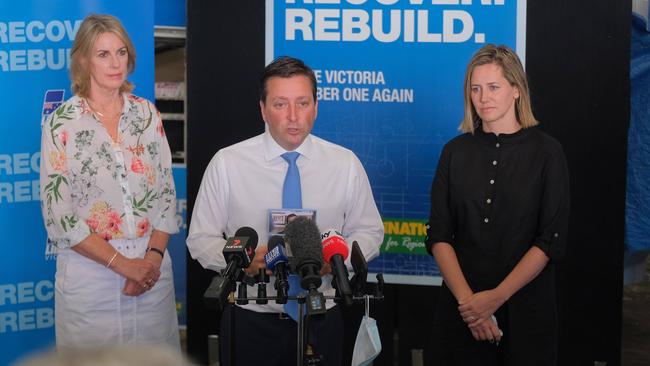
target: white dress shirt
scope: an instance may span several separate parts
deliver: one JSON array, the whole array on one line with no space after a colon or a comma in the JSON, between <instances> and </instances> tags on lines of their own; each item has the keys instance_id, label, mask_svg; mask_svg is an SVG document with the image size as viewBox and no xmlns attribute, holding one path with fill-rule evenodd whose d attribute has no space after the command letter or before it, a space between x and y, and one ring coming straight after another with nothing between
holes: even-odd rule
<instances>
[{"instance_id":1,"label":"white dress shirt","mask_svg":"<svg viewBox=\"0 0 650 366\"><path fill-rule=\"evenodd\" d=\"M282 209L282 189L288 165L280 155L287 151L277 144L269 133L265 133L225 148L216 153L205 171L193 211L187 244L191 255L205 268L217 271L227 266L222 251L226 242L223 236L232 237L239 227L248 226L254 228L259 236L258 247L267 245L269 234L268 209ZM303 208L316 210L316 222L321 231L331 228L340 230L350 245L356 240L368 261L378 256L384 232L382 221L376 206L365 170L352 151L309 134L297 150L300 154L297 163L300 172ZM260 312L283 312L283 306L270 300L268 305L250 304L243 307ZM331 285L332 275L323 276L323 285L318 289L327 296L335 295ZM272 277L267 289L269 297L276 295L273 283L276 278ZM256 296L256 286L248 287L249 296ZM333 301L327 300L327 308L333 307ZM346 261L349 268L349 256Z\"/></svg>"}]
</instances>

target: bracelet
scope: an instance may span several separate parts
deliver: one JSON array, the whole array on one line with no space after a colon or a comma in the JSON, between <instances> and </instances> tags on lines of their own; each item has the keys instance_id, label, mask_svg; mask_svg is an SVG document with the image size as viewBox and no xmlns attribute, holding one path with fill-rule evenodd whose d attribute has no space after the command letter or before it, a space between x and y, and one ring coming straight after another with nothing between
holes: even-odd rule
<instances>
[{"instance_id":1,"label":"bracelet","mask_svg":"<svg viewBox=\"0 0 650 366\"><path fill-rule=\"evenodd\" d=\"M164 258L164 252L157 248L153 247L148 247L146 251L147 252L152 251L158 253L160 256Z\"/></svg>"},{"instance_id":2,"label":"bracelet","mask_svg":"<svg viewBox=\"0 0 650 366\"><path fill-rule=\"evenodd\" d=\"M118 253L117 249L114 254L112 256L108 261L106 265L104 266L107 268L111 268L112 263L113 263L116 258L118 254Z\"/></svg>"}]
</instances>

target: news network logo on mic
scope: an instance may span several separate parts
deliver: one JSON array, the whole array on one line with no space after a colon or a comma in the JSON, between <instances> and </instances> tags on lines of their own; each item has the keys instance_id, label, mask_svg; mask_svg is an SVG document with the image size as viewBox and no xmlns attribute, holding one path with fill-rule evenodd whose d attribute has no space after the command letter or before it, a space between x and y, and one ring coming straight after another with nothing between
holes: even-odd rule
<instances>
[{"instance_id":1,"label":"news network logo on mic","mask_svg":"<svg viewBox=\"0 0 650 366\"><path fill-rule=\"evenodd\" d=\"M226 248L231 249L237 249L237 248L242 246L242 242L241 239L236 238L232 238L232 240L228 241L226 245Z\"/></svg>"},{"instance_id":2,"label":"news network logo on mic","mask_svg":"<svg viewBox=\"0 0 650 366\"><path fill-rule=\"evenodd\" d=\"M250 239L247 237L233 237L228 240L227 241L223 251L234 252L244 250L248 256L253 256L255 250L253 246L247 245Z\"/></svg>"},{"instance_id":3,"label":"news network logo on mic","mask_svg":"<svg viewBox=\"0 0 650 366\"><path fill-rule=\"evenodd\" d=\"M331 229L326 231L321 234L321 241L322 241L330 237L331 236L338 236L342 237L343 236L341 232L337 230L333 229Z\"/></svg>"},{"instance_id":4,"label":"news network logo on mic","mask_svg":"<svg viewBox=\"0 0 650 366\"><path fill-rule=\"evenodd\" d=\"M265 260L267 263L273 261L280 256L280 249L277 245L275 248L266 254L265 255Z\"/></svg>"}]
</instances>

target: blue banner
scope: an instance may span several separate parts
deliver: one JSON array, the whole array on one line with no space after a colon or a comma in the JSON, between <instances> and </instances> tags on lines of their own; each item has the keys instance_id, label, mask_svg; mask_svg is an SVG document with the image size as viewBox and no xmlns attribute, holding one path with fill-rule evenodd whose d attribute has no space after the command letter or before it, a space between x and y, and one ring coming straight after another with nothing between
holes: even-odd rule
<instances>
[{"instance_id":1,"label":"blue banner","mask_svg":"<svg viewBox=\"0 0 650 366\"><path fill-rule=\"evenodd\" d=\"M172 170L175 183L177 199L177 221L179 225L179 233L171 236L168 245L168 251L171 255L174 275L174 279L175 293L179 327L185 327L187 323L187 292L186 269L186 246L185 239L187 235L187 224L186 220L187 214L187 170L185 165L175 165Z\"/></svg>"},{"instance_id":2,"label":"blue banner","mask_svg":"<svg viewBox=\"0 0 650 366\"><path fill-rule=\"evenodd\" d=\"M407 0L355 0L267 1L267 63L277 56L288 55L301 58L315 70L318 81L319 116L313 130L314 134L353 150L361 160L368 174L377 204L384 221L386 235L378 258L369 263L370 271L384 273L388 283L439 284L441 280L438 268L424 248L425 224L429 214L430 199L429 193L440 152L445 143L457 134L463 111L463 81L466 65L475 51L487 43L505 44L517 50L523 61L525 33L525 0Z\"/></svg>"},{"instance_id":3,"label":"blue banner","mask_svg":"<svg viewBox=\"0 0 650 366\"><path fill-rule=\"evenodd\" d=\"M0 224L2 228L0 275L0 365L7 365L17 358L34 350L54 345L54 312L53 305L55 260L46 251L46 236L41 215L39 196L39 165L41 121L63 101L71 97L68 71L70 64L70 50L81 21L88 13L108 13L117 16L123 23L137 50L137 66L134 74L128 78L136 85L135 94L153 100L154 73L153 60L153 0L141 0L137 2L122 0L73 1L69 0L25 0L21 1L1 1L0 8L0 107L4 112L1 122L3 132L0 136Z\"/></svg>"},{"instance_id":4,"label":"blue banner","mask_svg":"<svg viewBox=\"0 0 650 366\"><path fill-rule=\"evenodd\" d=\"M163 26L186 27L186 0L156 0L155 5L155 26Z\"/></svg>"}]
</instances>

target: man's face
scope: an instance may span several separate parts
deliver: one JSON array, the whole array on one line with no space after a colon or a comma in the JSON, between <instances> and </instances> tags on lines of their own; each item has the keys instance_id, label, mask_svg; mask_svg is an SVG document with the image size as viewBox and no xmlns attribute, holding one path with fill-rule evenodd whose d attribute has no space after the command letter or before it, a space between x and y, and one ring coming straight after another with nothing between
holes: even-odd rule
<instances>
[{"instance_id":1,"label":"man's face","mask_svg":"<svg viewBox=\"0 0 650 366\"><path fill-rule=\"evenodd\" d=\"M299 147L310 132L317 116L317 101L313 99L311 81L306 76L299 75L286 78L280 77L273 77L267 80L266 87L267 92L266 99L260 102L261 113L264 120L268 125L270 134L279 145L288 151L292 151Z\"/></svg>"}]
</instances>

